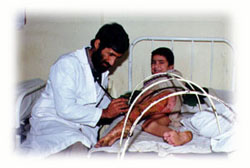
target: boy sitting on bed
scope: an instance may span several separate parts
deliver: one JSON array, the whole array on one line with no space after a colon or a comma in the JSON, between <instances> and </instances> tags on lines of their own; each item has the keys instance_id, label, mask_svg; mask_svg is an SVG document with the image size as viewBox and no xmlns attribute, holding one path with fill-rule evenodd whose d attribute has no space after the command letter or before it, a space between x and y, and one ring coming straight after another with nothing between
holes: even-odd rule
<instances>
[{"instance_id":1,"label":"boy sitting on bed","mask_svg":"<svg viewBox=\"0 0 250 168\"><path fill-rule=\"evenodd\" d=\"M178 127L180 123L178 121L178 113L181 107L181 99L178 95L164 100L158 103L152 107L145 113L143 117L145 121L142 126L143 131L147 132L156 136L163 137L164 141L165 141L171 145L176 146L182 145L192 140L192 133L189 131L179 132L170 128L169 125L176 126ZM141 113L145 108L153 102L175 91L177 85L174 81L170 81L165 83L157 85L148 91L138 100L130 114L126 125L124 137L126 137L132 125L136 119ZM167 48L162 48L157 49L152 52L151 65L151 70L152 74L155 74L163 72L169 72L174 73L181 76L180 72L174 69L174 56L171 50ZM105 136L99 140L95 146L96 147L111 146L114 142L120 138L125 118L124 118ZM145 87L163 78L166 78L166 75L161 77L151 79L144 83L144 87Z\"/></svg>"}]
</instances>

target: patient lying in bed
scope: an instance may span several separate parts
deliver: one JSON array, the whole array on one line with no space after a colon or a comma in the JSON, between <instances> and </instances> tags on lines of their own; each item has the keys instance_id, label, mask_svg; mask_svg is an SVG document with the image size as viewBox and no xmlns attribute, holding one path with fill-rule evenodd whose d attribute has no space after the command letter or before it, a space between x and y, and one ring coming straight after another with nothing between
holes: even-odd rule
<instances>
[{"instance_id":1,"label":"patient lying in bed","mask_svg":"<svg viewBox=\"0 0 250 168\"><path fill-rule=\"evenodd\" d=\"M169 123L171 122L167 114L170 114L174 109L177 103L177 97L175 96L164 100L150 108L145 114L144 117L146 120L142 126L143 130L154 135L163 137L164 140L168 143L175 146L182 145L188 142L192 139L192 133L189 131L182 132L178 132L168 127ZM153 102L171 93L169 90L165 90L155 95L151 93L145 98L137 103L134 108L129 115L127 123L125 129L124 137L127 136L132 125L137 118L146 107ZM96 147L111 146L114 142L120 138L124 123L125 118L119 122L108 134L98 141L98 143L94 146Z\"/></svg>"},{"instance_id":2,"label":"patient lying in bed","mask_svg":"<svg viewBox=\"0 0 250 168\"><path fill-rule=\"evenodd\" d=\"M181 105L181 101L180 97L176 96L175 97L171 97L160 102L152 107L144 114L143 118L146 119L142 126L142 128L144 131L163 138L166 142L172 145L177 146L182 145L192 140L192 133L189 131L182 132L178 132L168 127L171 122L169 116L170 114L175 113L175 118L179 116L175 112L179 112ZM136 119L141 113L145 108L153 102L165 96L174 92L176 90L172 88L177 86L172 82L162 84L158 85L152 88L143 95L136 103L128 118L128 121L126 125L125 130L124 137L126 137L132 125ZM172 51L167 48L158 48L152 52L151 69L152 74L156 74L162 72L170 71L175 73L180 74L180 72L174 69L174 57ZM124 123L125 117L105 136L99 140L95 146L96 147L111 146L114 142L120 138L122 131ZM161 78L155 78L150 80L145 83L145 87L161 79ZM166 78L165 76L162 78Z\"/></svg>"}]
</instances>

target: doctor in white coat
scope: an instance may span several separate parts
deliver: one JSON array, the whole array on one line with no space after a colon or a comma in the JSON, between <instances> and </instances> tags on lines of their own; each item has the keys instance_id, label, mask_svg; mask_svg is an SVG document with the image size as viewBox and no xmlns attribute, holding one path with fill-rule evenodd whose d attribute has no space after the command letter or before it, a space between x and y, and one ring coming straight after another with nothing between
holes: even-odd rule
<instances>
[{"instance_id":1,"label":"doctor in white coat","mask_svg":"<svg viewBox=\"0 0 250 168\"><path fill-rule=\"evenodd\" d=\"M86 47L71 53L61 56L51 67L49 76L46 87L41 96L33 108L30 120L31 128L26 140L22 145L24 151L29 152L36 153L43 156L47 156L65 151L74 149L74 145L81 145L83 149L92 147L97 141L99 127L98 122L105 118L113 118L122 113L126 113L128 109L127 100L122 98L114 99L110 98L105 91L108 83L108 78L109 68L113 66L116 60L122 56L127 51L129 44L129 38L122 26L116 23L108 24L101 27L95 37L91 42L91 47Z\"/></svg>"}]
</instances>

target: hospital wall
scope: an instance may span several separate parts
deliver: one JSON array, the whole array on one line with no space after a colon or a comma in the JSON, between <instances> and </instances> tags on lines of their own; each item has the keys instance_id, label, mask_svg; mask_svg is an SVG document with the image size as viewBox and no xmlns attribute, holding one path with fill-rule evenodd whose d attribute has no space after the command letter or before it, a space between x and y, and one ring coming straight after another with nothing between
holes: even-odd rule
<instances>
[{"instance_id":1,"label":"hospital wall","mask_svg":"<svg viewBox=\"0 0 250 168\"><path fill-rule=\"evenodd\" d=\"M84 45L89 45L90 40L93 39L97 31L104 23L117 22L123 25L129 36L131 42L138 37L145 36L161 36L194 37L218 37L227 39L232 42L231 31L231 23L230 16L224 15L214 15L176 14L161 14L151 13L135 14L113 13L115 14L100 12L95 14L90 12L86 13L59 13L55 14L49 13L39 13L27 10L26 13L26 23L21 29L17 30L17 39L18 43L17 48L17 82L36 78L40 78L44 80L48 80L49 71L51 66L60 55L70 52L80 48ZM213 83L211 87L228 90L232 87L231 83L232 79L232 68L233 62L230 56L231 54L228 48L222 45L214 49L220 54L215 55L214 62L215 64L213 72ZM161 46L171 47L169 43L155 43L147 42L138 46L134 49L133 78L133 86L145 77L150 75L150 53L152 49ZM204 48L210 48L209 44L197 44L195 47L195 60L193 70L193 76L192 80L203 86L208 86L208 73L210 66L208 63L210 59L211 51ZM128 90L128 52L125 58L118 66L110 76L110 81L109 85L111 94L116 97ZM183 76L190 79L190 64L186 62L190 59L190 44L180 44L173 47L175 58L175 68L183 72Z\"/></svg>"}]
</instances>

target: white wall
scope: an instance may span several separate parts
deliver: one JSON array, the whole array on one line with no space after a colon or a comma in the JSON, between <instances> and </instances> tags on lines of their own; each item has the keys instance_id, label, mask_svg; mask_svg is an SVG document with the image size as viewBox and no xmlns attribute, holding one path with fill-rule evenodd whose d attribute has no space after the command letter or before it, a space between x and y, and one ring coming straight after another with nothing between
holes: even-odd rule
<instances>
[{"instance_id":1,"label":"white wall","mask_svg":"<svg viewBox=\"0 0 250 168\"><path fill-rule=\"evenodd\" d=\"M129 35L131 43L136 38L142 36L168 36L201 37L219 37L231 40L230 19L228 16L220 15L207 15L163 14L155 14L151 13L135 14L128 14L122 13L118 14L96 13L98 14L87 13L69 14L66 15L61 13L53 14L43 14L30 11L26 11L27 23L22 29L17 32L18 47L17 62L18 70L17 74L18 78L17 81L27 80L34 78L40 78L47 80L50 67L59 56L65 53L76 50L84 45L88 45L91 39L93 39L97 31L103 24L111 22L118 22L123 26ZM215 68L213 75L216 82L212 87L229 89L231 86L227 80L231 81L231 65L227 56L229 51L224 47L216 49L220 51L219 57L220 61L216 61L217 67L228 66L226 72L222 72L221 68ZM134 84L144 77L150 74L150 58L151 44L144 44L135 49L136 56L134 65L137 68L134 75ZM125 60L110 77L110 86L112 86L112 94L116 97L128 90L127 60ZM184 57L188 57L189 53L185 53L190 49L175 47L174 50L176 58L176 68L181 70L185 77L189 78L189 68ZM195 63L195 75L194 80L203 86L207 86L207 78L204 74L209 70L203 68L204 62L203 58L209 59L208 56L197 59ZM202 43L195 46L198 50L196 55L209 55L209 51L204 51ZM226 79L221 79L220 73L226 73ZM155 44L155 47L166 45L162 43L160 44Z\"/></svg>"}]
</instances>

